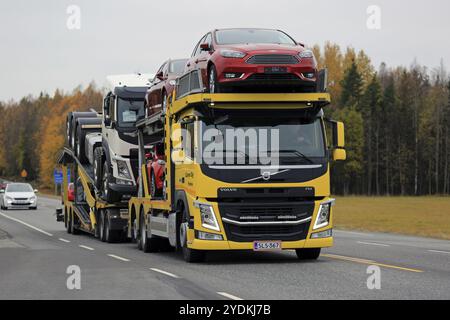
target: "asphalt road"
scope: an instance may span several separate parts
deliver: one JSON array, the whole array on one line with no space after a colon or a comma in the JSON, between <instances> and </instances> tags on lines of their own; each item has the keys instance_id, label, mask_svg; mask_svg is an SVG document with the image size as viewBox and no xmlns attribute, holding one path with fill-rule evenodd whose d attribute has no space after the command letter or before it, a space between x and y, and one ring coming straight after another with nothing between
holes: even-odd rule
<instances>
[{"instance_id":1,"label":"asphalt road","mask_svg":"<svg viewBox=\"0 0 450 320\"><path fill-rule=\"evenodd\" d=\"M294 252L286 251L278 253L230 252L211 253L204 264L186 264L178 253L161 253L145 254L137 249L134 243L109 244L101 242L89 235L71 235L66 233L62 222L56 222L54 212L60 201L41 197L38 211L9 210L0 212L0 299L242 299L246 300L279 299L450 299L450 241L396 235L340 231L335 231L335 247L323 250L320 259L311 263L297 260ZM68 290L67 283L68 276L67 268L73 265L79 266L81 273L81 289ZM367 283L371 266L380 267L380 289L369 289Z\"/></svg>"}]
</instances>

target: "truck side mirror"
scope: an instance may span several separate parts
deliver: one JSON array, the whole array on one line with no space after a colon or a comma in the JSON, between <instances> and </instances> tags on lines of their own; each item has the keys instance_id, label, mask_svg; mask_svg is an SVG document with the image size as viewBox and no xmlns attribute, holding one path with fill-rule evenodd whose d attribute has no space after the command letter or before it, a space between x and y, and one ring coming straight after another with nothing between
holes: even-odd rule
<instances>
[{"instance_id":1,"label":"truck side mirror","mask_svg":"<svg viewBox=\"0 0 450 320\"><path fill-rule=\"evenodd\" d=\"M110 127L112 122L110 117L105 115L104 123L106 127Z\"/></svg>"},{"instance_id":2,"label":"truck side mirror","mask_svg":"<svg viewBox=\"0 0 450 320\"><path fill-rule=\"evenodd\" d=\"M173 146L171 154L171 159L174 163L179 164L184 162L185 156L183 148L183 130L181 127L181 123L177 122L172 124L172 131L171 135L172 145Z\"/></svg>"},{"instance_id":3,"label":"truck side mirror","mask_svg":"<svg viewBox=\"0 0 450 320\"><path fill-rule=\"evenodd\" d=\"M332 126L333 144L333 148L332 157L334 161L341 161L346 160L345 141L345 134L344 123L339 121L331 121Z\"/></svg>"}]
</instances>

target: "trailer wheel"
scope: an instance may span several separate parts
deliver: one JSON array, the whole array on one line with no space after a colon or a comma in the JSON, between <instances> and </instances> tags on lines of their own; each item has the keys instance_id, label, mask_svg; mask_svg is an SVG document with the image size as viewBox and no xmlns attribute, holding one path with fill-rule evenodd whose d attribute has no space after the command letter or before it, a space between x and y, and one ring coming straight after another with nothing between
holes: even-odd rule
<instances>
[{"instance_id":1,"label":"trailer wheel","mask_svg":"<svg viewBox=\"0 0 450 320\"><path fill-rule=\"evenodd\" d=\"M317 260L320 255L321 249L322 248L305 248L303 249L296 249L296 252L298 259L303 260Z\"/></svg>"},{"instance_id":2,"label":"trailer wheel","mask_svg":"<svg viewBox=\"0 0 450 320\"><path fill-rule=\"evenodd\" d=\"M138 246L142 249L144 253L155 252L159 251L159 241L160 239L154 237L148 234L146 225L145 224L144 212L141 209L140 218L140 223L139 242Z\"/></svg>"},{"instance_id":3,"label":"trailer wheel","mask_svg":"<svg viewBox=\"0 0 450 320\"><path fill-rule=\"evenodd\" d=\"M70 210L68 214L66 213L65 221L67 233L71 234L72 232L71 219L71 215Z\"/></svg>"},{"instance_id":4,"label":"trailer wheel","mask_svg":"<svg viewBox=\"0 0 450 320\"><path fill-rule=\"evenodd\" d=\"M75 219L73 211L72 210L71 219L71 233L74 235L78 235L80 232L78 228L76 227L75 226Z\"/></svg>"},{"instance_id":5,"label":"trailer wheel","mask_svg":"<svg viewBox=\"0 0 450 320\"><path fill-rule=\"evenodd\" d=\"M111 229L111 225L109 211L107 210L104 217L105 221L105 238L106 242L111 243L117 242L120 238L121 236L121 231L119 230L113 230Z\"/></svg>"},{"instance_id":6,"label":"trailer wheel","mask_svg":"<svg viewBox=\"0 0 450 320\"><path fill-rule=\"evenodd\" d=\"M99 237L100 241L104 242L106 241L105 232L104 213L102 209L99 214Z\"/></svg>"},{"instance_id":7,"label":"trailer wheel","mask_svg":"<svg viewBox=\"0 0 450 320\"><path fill-rule=\"evenodd\" d=\"M181 214L182 218L178 228L179 234L180 244L184 260L189 263L203 262L206 256L206 252L204 251L192 249L188 248L187 241L188 224L188 220L187 213L185 209L183 209Z\"/></svg>"}]
</instances>

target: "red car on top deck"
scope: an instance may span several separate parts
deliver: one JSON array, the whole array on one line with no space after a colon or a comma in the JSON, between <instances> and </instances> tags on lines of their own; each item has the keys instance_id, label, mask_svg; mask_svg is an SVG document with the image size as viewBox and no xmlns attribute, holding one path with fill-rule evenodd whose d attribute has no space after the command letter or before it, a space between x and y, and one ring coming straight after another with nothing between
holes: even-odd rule
<instances>
[{"instance_id":1,"label":"red car on top deck","mask_svg":"<svg viewBox=\"0 0 450 320\"><path fill-rule=\"evenodd\" d=\"M215 93L232 91L236 92L243 88L247 91L258 92L284 92L288 90L292 92L316 92L318 75L317 63L312 51L305 48L303 44L297 42L283 31L268 29L247 29L223 29L210 31L198 42L186 66L185 73L196 69L200 69L203 84L207 91Z\"/></svg>"}]
</instances>

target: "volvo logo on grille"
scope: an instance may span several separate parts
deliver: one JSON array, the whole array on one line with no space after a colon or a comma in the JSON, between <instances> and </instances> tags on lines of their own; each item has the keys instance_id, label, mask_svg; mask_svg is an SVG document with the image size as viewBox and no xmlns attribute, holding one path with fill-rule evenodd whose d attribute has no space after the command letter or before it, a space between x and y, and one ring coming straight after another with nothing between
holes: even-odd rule
<instances>
[{"instance_id":1,"label":"volvo logo on grille","mask_svg":"<svg viewBox=\"0 0 450 320\"><path fill-rule=\"evenodd\" d=\"M270 180L271 176L271 172L267 171L265 172L263 172L262 175L263 180L267 181Z\"/></svg>"}]
</instances>

